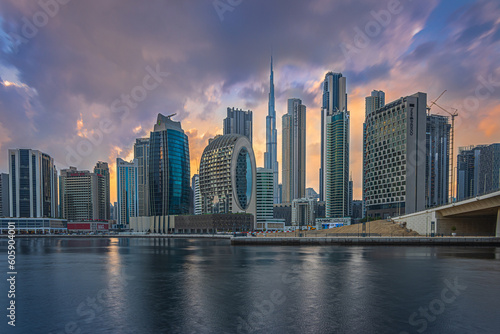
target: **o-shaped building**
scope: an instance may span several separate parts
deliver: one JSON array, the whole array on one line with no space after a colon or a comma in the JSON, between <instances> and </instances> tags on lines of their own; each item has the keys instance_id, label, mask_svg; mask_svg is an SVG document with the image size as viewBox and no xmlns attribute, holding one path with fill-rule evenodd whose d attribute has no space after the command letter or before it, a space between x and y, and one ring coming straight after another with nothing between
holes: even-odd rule
<instances>
[{"instance_id":1,"label":"o-shaped building","mask_svg":"<svg viewBox=\"0 0 500 334\"><path fill-rule=\"evenodd\" d=\"M202 213L250 213L254 215L254 222L256 213L256 166L254 153L250 142L247 137L235 134L229 134L218 136L214 139L210 140L209 144L205 149L201 157L199 174L200 190L202 201Z\"/></svg>"}]
</instances>

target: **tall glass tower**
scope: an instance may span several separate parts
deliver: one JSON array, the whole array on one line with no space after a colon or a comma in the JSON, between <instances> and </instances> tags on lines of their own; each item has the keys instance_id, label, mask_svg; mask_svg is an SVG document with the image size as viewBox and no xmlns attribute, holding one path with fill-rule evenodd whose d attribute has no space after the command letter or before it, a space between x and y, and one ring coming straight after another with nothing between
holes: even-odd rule
<instances>
[{"instance_id":1,"label":"tall glass tower","mask_svg":"<svg viewBox=\"0 0 500 334\"><path fill-rule=\"evenodd\" d=\"M184 132L179 122L172 121L170 117L158 114L157 122L154 127L154 131L150 135L149 158L149 183L150 205L150 216L180 215L189 213L190 199L190 165L188 137Z\"/></svg>"},{"instance_id":2,"label":"tall glass tower","mask_svg":"<svg viewBox=\"0 0 500 334\"><path fill-rule=\"evenodd\" d=\"M271 58L270 90L269 94L268 111L268 115L266 118L266 151L264 154L264 167L273 171L273 201L275 205L281 202L278 187L278 171L279 167L277 159L277 141L276 118L274 86L273 58Z\"/></svg>"},{"instance_id":3,"label":"tall glass tower","mask_svg":"<svg viewBox=\"0 0 500 334\"><path fill-rule=\"evenodd\" d=\"M350 130L349 119L350 115L347 107L346 78L340 73L328 72L325 76L323 87L323 105L321 117L322 126L320 182L320 200L325 200L326 212L326 217L331 218L340 218L349 216L349 164Z\"/></svg>"}]
</instances>

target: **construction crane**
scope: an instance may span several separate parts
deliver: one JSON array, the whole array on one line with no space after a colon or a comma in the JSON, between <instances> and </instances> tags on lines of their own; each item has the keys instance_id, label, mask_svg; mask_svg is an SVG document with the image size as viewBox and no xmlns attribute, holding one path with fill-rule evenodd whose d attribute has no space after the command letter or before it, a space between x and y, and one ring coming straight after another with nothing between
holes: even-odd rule
<instances>
[{"instance_id":1,"label":"construction crane","mask_svg":"<svg viewBox=\"0 0 500 334\"><path fill-rule=\"evenodd\" d=\"M431 102L431 104L427 106L427 111L430 116L430 111L432 107L432 106L436 105L437 101L448 91L446 90L444 90L435 100Z\"/></svg>"},{"instance_id":2,"label":"construction crane","mask_svg":"<svg viewBox=\"0 0 500 334\"><path fill-rule=\"evenodd\" d=\"M450 172L449 172L451 179L451 195L450 202L454 201L455 190L455 186L454 163L454 134L455 128L454 124L456 119L454 118L458 116L458 109L449 107L453 111L451 112L443 107L436 103L443 95L447 90L446 90L441 93L438 98L431 102L430 106L427 106L428 114L430 114L430 111L433 106L436 106L451 116L451 123L450 146L451 146L450 153Z\"/></svg>"}]
</instances>

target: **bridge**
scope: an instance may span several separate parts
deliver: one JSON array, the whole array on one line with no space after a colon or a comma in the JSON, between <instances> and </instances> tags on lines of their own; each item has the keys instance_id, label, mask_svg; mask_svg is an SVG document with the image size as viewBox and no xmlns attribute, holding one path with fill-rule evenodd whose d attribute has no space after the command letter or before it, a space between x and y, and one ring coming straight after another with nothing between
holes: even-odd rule
<instances>
[{"instance_id":1,"label":"bridge","mask_svg":"<svg viewBox=\"0 0 500 334\"><path fill-rule=\"evenodd\" d=\"M407 228L415 231L422 235L451 235L453 232L452 227L456 228L455 233L460 236L493 236L500 237L500 190L492 193L487 194L468 199L458 202L442 206L415 213L393 218L393 221L400 223L405 223Z\"/></svg>"}]
</instances>

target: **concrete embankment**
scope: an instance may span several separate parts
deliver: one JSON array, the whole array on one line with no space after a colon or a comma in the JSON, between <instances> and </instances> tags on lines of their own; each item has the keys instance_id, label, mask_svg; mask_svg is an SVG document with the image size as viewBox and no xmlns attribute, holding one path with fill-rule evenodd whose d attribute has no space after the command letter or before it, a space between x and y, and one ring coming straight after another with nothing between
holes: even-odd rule
<instances>
[{"instance_id":1,"label":"concrete embankment","mask_svg":"<svg viewBox=\"0 0 500 334\"><path fill-rule=\"evenodd\" d=\"M81 238L79 239L88 238L180 238L187 239L191 238L214 239L228 239L232 238L232 235L222 235L200 234L127 234L105 235L72 235L44 234L46 235L38 234L22 234L20 235L15 235L15 239L22 238L57 238L61 239L68 238ZM6 238L9 236L5 234L0 236L0 238Z\"/></svg>"},{"instance_id":2,"label":"concrete embankment","mask_svg":"<svg viewBox=\"0 0 500 334\"><path fill-rule=\"evenodd\" d=\"M231 239L231 245L261 245L265 246L270 245L277 245L281 246L288 245L316 245L320 246L331 245L342 245L346 246L367 245L418 246L493 246L495 247L500 246L500 238L492 237L437 237L433 238L425 237L331 237L327 238L315 237L311 238L305 237L237 237Z\"/></svg>"}]
</instances>

